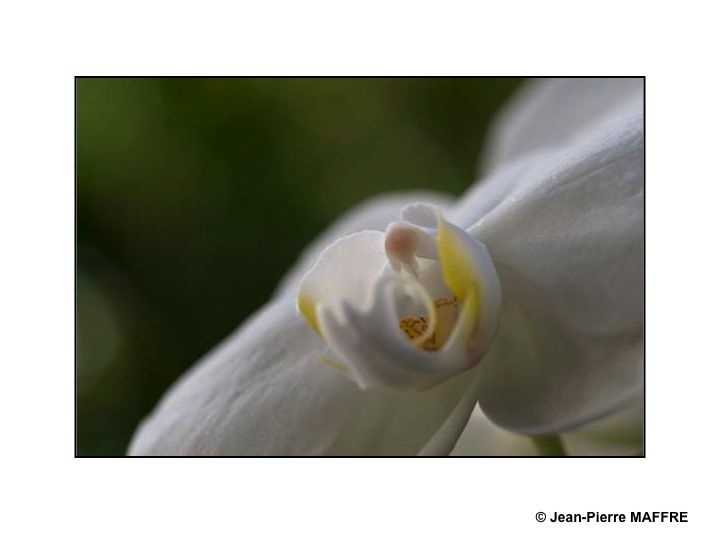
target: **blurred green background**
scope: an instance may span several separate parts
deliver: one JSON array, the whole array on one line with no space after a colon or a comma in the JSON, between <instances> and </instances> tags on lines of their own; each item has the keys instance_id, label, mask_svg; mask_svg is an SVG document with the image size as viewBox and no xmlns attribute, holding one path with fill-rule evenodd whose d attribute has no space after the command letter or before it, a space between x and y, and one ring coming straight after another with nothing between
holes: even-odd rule
<instances>
[{"instance_id":1,"label":"blurred green background","mask_svg":"<svg viewBox=\"0 0 720 540\"><path fill-rule=\"evenodd\" d=\"M364 199L383 192L427 188L459 195L472 183L488 123L522 80L516 79L433 78L371 79L115 79L81 78L76 80L77 154L77 455L122 455L135 428L174 380L269 298L278 281L304 247L335 218Z\"/></svg>"}]
</instances>

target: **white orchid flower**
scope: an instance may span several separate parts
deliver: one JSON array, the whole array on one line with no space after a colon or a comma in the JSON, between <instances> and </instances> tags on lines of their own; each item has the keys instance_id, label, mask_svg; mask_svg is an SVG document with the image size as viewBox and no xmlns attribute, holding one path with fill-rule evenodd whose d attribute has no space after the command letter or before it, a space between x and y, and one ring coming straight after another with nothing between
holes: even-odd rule
<instances>
[{"instance_id":1,"label":"white orchid flower","mask_svg":"<svg viewBox=\"0 0 720 540\"><path fill-rule=\"evenodd\" d=\"M427 390L475 366L488 350L498 330L501 296L499 279L486 247L464 231L444 220L439 209L428 205L415 204L406 207L402 214L404 221L390 223L384 234L376 231L364 231L343 237L324 250L315 265L303 279L299 287L298 306L310 326L326 340L329 350L325 363L337 368L356 382L361 389Z\"/></svg>"},{"instance_id":2,"label":"white orchid flower","mask_svg":"<svg viewBox=\"0 0 720 540\"><path fill-rule=\"evenodd\" d=\"M622 410L639 399L643 390L643 202L644 198L642 80L550 80L534 84L503 117L486 160L489 173L455 204L439 196L416 194L380 199L351 213L311 247L280 287L274 299L176 384L135 434L129 453L137 455L449 455L477 404L495 425L516 433L534 436L573 430Z\"/></svg>"}]
</instances>

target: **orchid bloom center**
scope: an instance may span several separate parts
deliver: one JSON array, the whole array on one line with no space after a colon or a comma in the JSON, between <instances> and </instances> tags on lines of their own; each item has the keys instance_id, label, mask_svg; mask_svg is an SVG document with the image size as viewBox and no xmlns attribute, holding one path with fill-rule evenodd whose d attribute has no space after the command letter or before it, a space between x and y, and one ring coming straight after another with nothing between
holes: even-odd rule
<instances>
[{"instance_id":1,"label":"orchid bloom center","mask_svg":"<svg viewBox=\"0 0 720 540\"><path fill-rule=\"evenodd\" d=\"M327 248L301 282L297 306L310 326L325 339L327 350L324 357L364 388L377 386L420 389L428 388L477 364L488 349L497 331L501 299L499 281L492 261L484 246L465 231L444 220L437 208L418 204L406 208L402 221L391 223L384 233L365 231L342 238Z\"/></svg>"},{"instance_id":2,"label":"orchid bloom center","mask_svg":"<svg viewBox=\"0 0 720 540\"><path fill-rule=\"evenodd\" d=\"M426 351L436 351L442 347L448 338L458 316L458 302L456 298L449 299L445 298L439 298L434 301L434 317L428 317L421 315L408 316L400 319L399 324L401 331L415 344ZM434 325L429 324L428 320L435 321Z\"/></svg>"}]
</instances>

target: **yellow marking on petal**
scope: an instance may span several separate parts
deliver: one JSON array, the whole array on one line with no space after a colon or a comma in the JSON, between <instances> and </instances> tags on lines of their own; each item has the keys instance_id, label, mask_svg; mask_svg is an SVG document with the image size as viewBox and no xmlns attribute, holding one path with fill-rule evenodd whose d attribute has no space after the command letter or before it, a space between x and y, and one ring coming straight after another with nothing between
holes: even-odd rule
<instances>
[{"instance_id":1,"label":"yellow marking on petal","mask_svg":"<svg viewBox=\"0 0 720 540\"><path fill-rule=\"evenodd\" d=\"M334 361L326 357L321 357L320 360L323 364L335 369L346 375L349 375L349 369L345 366Z\"/></svg>"},{"instance_id":2,"label":"yellow marking on petal","mask_svg":"<svg viewBox=\"0 0 720 540\"><path fill-rule=\"evenodd\" d=\"M460 241L456 238L448 224L441 218L439 218L438 237L438 251L444 280L449 289L460 299L464 300L469 289L473 284L473 269Z\"/></svg>"},{"instance_id":3,"label":"yellow marking on petal","mask_svg":"<svg viewBox=\"0 0 720 540\"><path fill-rule=\"evenodd\" d=\"M297 303L297 307L306 320L309 326L319 335L321 335L316 309L317 303L310 297L302 294L298 296Z\"/></svg>"},{"instance_id":4,"label":"yellow marking on petal","mask_svg":"<svg viewBox=\"0 0 720 540\"><path fill-rule=\"evenodd\" d=\"M479 298L482 290L481 284L477 278L476 272L462 242L443 218L438 215L438 251L444 282L454 295L464 303L472 299L473 321L478 322L481 315Z\"/></svg>"},{"instance_id":5,"label":"yellow marking on petal","mask_svg":"<svg viewBox=\"0 0 720 540\"><path fill-rule=\"evenodd\" d=\"M480 317L478 297L477 291L475 287L471 287L469 290L464 302L458 323L461 328L460 332L461 332L465 340L469 339L473 333L479 321Z\"/></svg>"}]
</instances>

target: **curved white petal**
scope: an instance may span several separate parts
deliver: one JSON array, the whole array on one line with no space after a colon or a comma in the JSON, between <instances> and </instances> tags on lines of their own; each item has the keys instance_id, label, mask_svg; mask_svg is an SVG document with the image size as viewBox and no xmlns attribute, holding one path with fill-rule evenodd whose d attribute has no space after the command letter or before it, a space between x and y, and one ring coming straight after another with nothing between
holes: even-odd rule
<instances>
[{"instance_id":1,"label":"curved white petal","mask_svg":"<svg viewBox=\"0 0 720 540\"><path fill-rule=\"evenodd\" d=\"M454 378L426 392L407 393L363 391L336 370L330 369L320 362L325 346L287 302L275 302L260 311L223 344L201 361L172 388L134 436L128 453L133 455L413 455L418 453L445 454L450 451L474 405L473 371Z\"/></svg>"},{"instance_id":2,"label":"curved white petal","mask_svg":"<svg viewBox=\"0 0 720 540\"><path fill-rule=\"evenodd\" d=\"M374 289L375 295L369 309L362 310L348 304L338 313L322 309L319 317L322 333L329 347L331 355L336 355L337 362L348 368L353 378L363 390L381 388L400 390L426 390L475 365L468 360L467 353L449 357L439 352L428 352L417 347L399 329L397 312L394 307L396 286L392 276L386 276Z\"/></svg>"},{"instance_id":3,"label":"curved white petal","mask_svg":"<svg viewBox=\"0 0 720 540\"><path fill-rule=\"evenodd\" d=\"M642 390L644 238L643 213L644 188L643 117L632 115L604 125L594 136L572 147L527 155L513 186L506 196L469 230L489 248L501 279L504 301L501 329L490 353L480 366L481 377L479 403L487 415L501 426L518 432L540 433L561 431L606 415L630 402Z\"/></svg>"},{"instance_id":4,"label":"curved white petal","mask_svg":"<svg viewBox=\"0 0 720 540\"><path fill-rule=\"evenodd\" d=\"M602 119L629 107L639 114L642 110L643 78L552 78L532 81L518 92L498 117L490 134L484 158L484 170L489 171L501 164L508 163L523 155L543 148L568 144L582 136L585 130L595 128Z\"/></svg>"},{"instance_id":5,"label":"curved white petal","mask_svg":"<svg viewBox=\"0 0 720 540\"><path fill-rule=\"evenodd\" d=\"M614 127L630 118L643 118L643 80L639 78L605 79L570 79L554 78L531 81L507 105L490 134L485 154L486 165L481 174L492 173L486 178L481 177L462 197L457 206L449 215L454 222L463 227L471 226L492 210L495 206L511 195L523 178L530 174L539 175L538 163L550 162L557 151L577 149L595 141Z\"/></svg>"},{"instance_id":6,"label":"curved white petal","mask_svg":"<svg viewBox=\"0 0 720 540\"><path fill-rule=\"evenodd\" d=\"M499 315L502 303L501 285L493 261L485 245L479 242L464 230L441 219L438 238L439 253L444 279L456 297L468 299L466 294L473 294L478 316L474 323L472 342L470 346L473 356L483 357L490 347L499 327ZM461 320L456 329L457 333L463 331L463 315L469 315L469 309L461 314ZM451 338L448 344L457 346L460 341ZM450 354L458 354L458 351L446 351Z\"/></svg>"},{"instance_id":7,"label":"curved white petal","mask_svg":"<svg viewBox=\"0 0 720 540\"><path fill-rule=\"evenodd\" d=\"M384 249L385 235L377 231L362 231L344 237L334 242L323 251L314 265L307 273L301 281L298 293L298 308L313 329L319 333L317 314L318 308L339 309L342 302L348 302L361 307L367 306L372 296L372 288L382 273L388 262Z\"/></svg>"}]
</instances>

